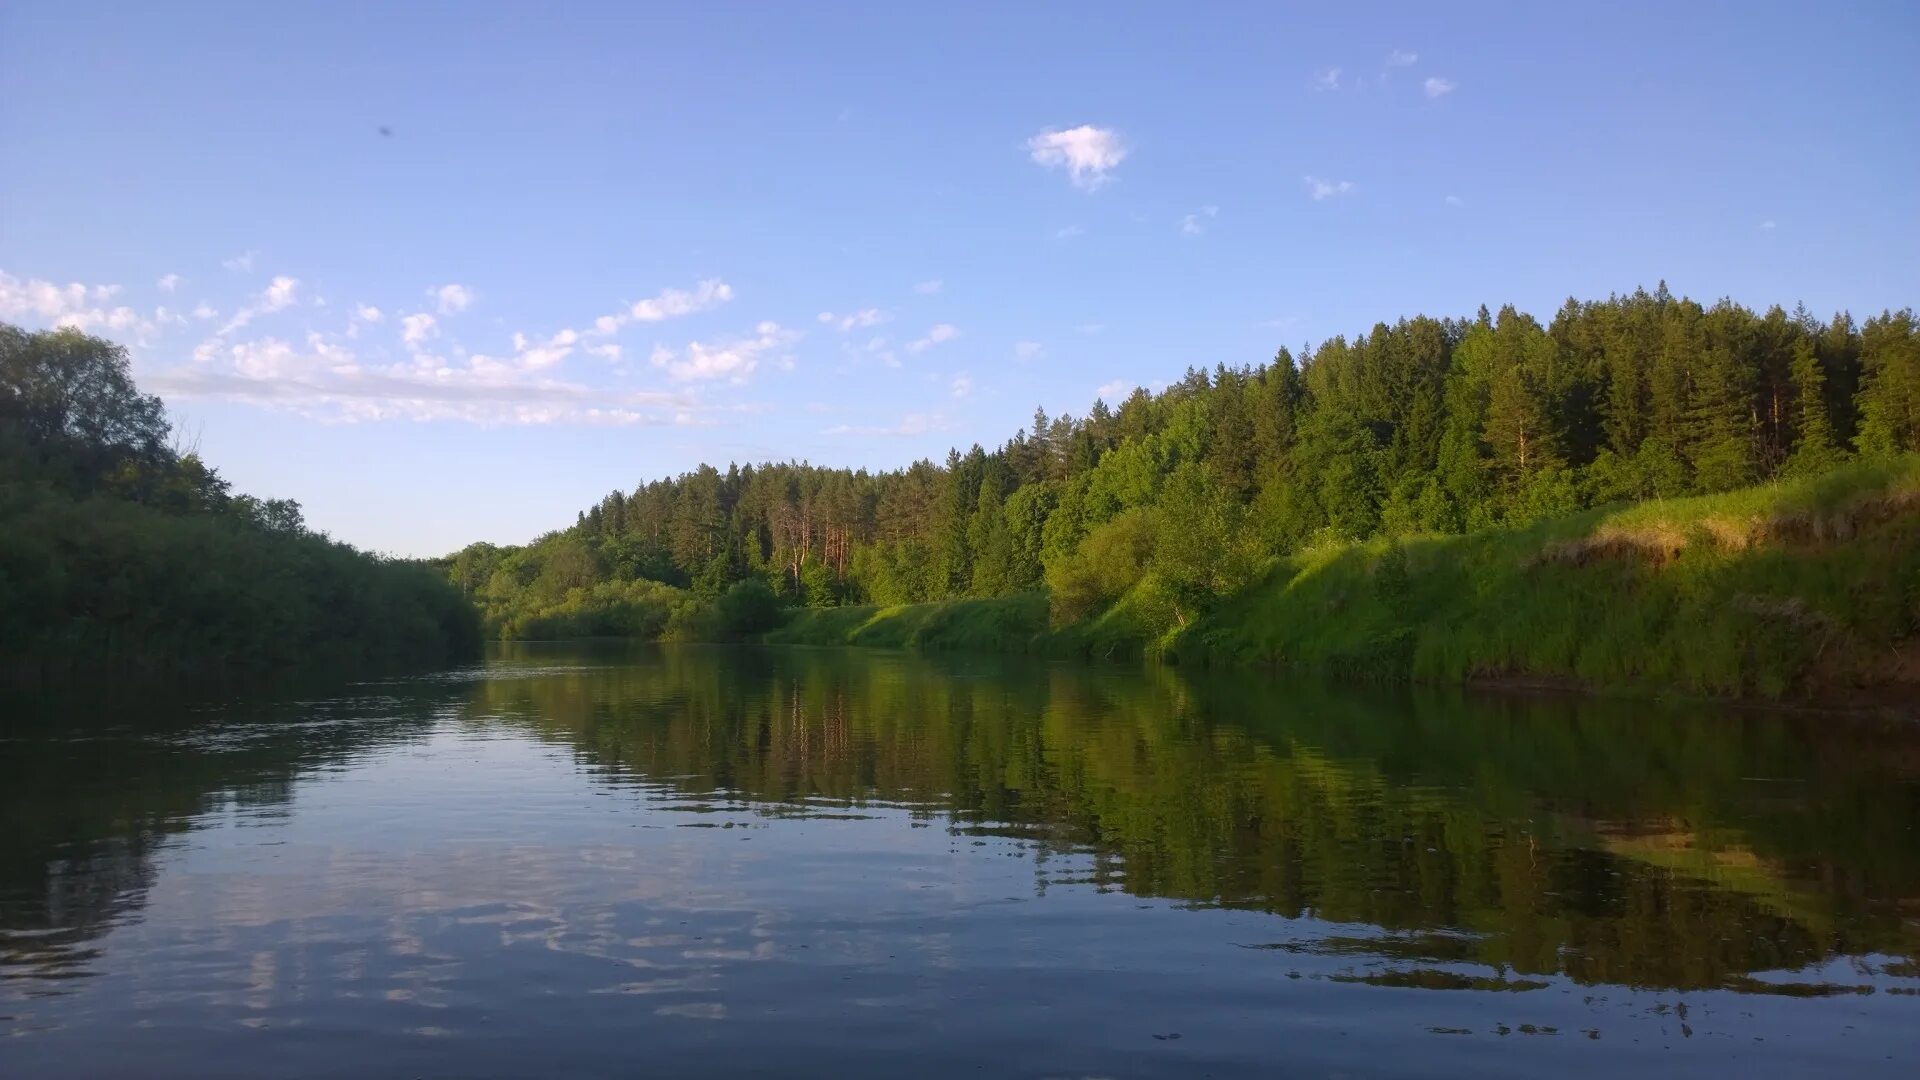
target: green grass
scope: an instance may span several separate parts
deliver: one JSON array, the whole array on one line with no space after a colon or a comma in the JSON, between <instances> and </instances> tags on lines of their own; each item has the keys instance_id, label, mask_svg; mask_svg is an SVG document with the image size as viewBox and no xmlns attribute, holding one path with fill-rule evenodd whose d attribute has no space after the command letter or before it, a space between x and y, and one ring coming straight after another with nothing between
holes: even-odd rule
<instances>
[{"instance_id":1,"label":"green grass","mask_svg":"<svg viewBox=\"0 0 1920 1080\"><path fill-rule=\"evenodd\" d=\"M765 640L774 643L908 648L929 651L1021 652L1047 646L1047 601L1043 593L1023 593L1010 596L890 606L871 605L793 610L786 625L769 633Z\"/></svg>"},{"instance_id":2,"label":"green grass","mask_svg":"<svg viewBox=\"0 0 1920 1080\"><path fill-rule=\"evenodd\" d=\"M1920 630L1920 459L1856 465L1810 481L1759 487L1719 495L1600 509L1518 530L1401 541L1377 541L1303 553L1175 639L1169 651L1183 661L1289 664L1375 678L1452 681L1492 677L1565 681L1599 687L1757 698L1805 697L1823 691L1911 682Z\"/></svg>"}]
</instances>

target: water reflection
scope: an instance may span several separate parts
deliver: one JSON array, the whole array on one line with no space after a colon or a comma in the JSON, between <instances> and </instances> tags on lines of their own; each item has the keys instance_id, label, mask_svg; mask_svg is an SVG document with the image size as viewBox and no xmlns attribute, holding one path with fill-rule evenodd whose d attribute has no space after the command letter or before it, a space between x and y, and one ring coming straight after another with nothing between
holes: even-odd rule
<instances>
[{"instance_id":1,"label":"water reflection","mask_svg":"<svg viewBox=\"0 0 1920 1080\"><path fill-rule=\"evenodd\" d=\"M623 1068L633 1025L643 1025L656 1061L744 1072L810 1060L879 1073L937 1047L938 1071L1002 1065L1016 1048L1033 1073L1251 1068L1285 1031L1297 1062L1447 1072L1467 1062L1392 1043L1394 1038L1541 1036L1522 1056L1472 1062L1482 1072L1577 1066L1564 1047L1608 1037L1608 1069L1681 1040L1796 1040L1797 1055L1770 1049L1753 1068L1897 1064L1920 984L1920 732L1810 718L1428 691L1373 691L1153 670L830 651L604 646L508 646L482 669L369 685L299 701L43 710L0 731L0 1037L0 1072L145 1072L162 1044L183 1073L219 1069L233 1030L326 1040L328 1059L276 1071L447 1069L446 1046L468 1047L454 1072ZM1384 1031L1385 1046L1347 1046L1345 1031Z\"/></svg>"}]
</instances>

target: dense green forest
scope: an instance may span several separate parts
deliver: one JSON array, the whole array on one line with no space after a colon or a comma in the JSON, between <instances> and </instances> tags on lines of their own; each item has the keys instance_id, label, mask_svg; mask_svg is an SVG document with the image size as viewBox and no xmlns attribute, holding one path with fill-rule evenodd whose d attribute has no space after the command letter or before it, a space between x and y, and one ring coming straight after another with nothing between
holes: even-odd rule
<instances>
[{"instance_id":1,"label":"dense green forest","mask_svg":"<svg viewBox=\"0 0 1920 1080\"><path fill-rule=\"evenodd\" d=\"M307 529L298 502L236 494L218 472L175 444L162 401L134 386L124 348L68 329L33 334L0 323L0 681L27 683L130 674L235 675L274 669L355 664L445 663L472 655L480 630L472 607L429 566L366 554Z\"/></svg>"},{"instance_id":2,"label":"dense green forest","mask_svg":"<svg viewBox=\"0 0 1920 1080\"><path fill-rule=\"evenodd\" d=\"M524 547L470 546L445 560L452 579L484 609L490 631L510 638L612 633L706 636L701 600L753 590L789 606L897 605L1012 596L992 617L1023 634L1041 604L1055 630L1130 609L1130 642L1168 641L1300 556L1364 542L1521 531L1603 506L1722 493L1761 483L1814 479L1853 462L1897 462L1920 448L1920 339L1910 309L1856 320L1677 298L1662 286L1597 302L1568 301L1546 324L1511 307L1465 319L1408 318L1256 366L1196 369L1158 394L1138 389L1115 409L1097 401L1086 417L1036 415L1032 427L991 451L980 446L880 474L791 462L701 469L609 494L567 527Z\"/></svg>"}]
</instances>

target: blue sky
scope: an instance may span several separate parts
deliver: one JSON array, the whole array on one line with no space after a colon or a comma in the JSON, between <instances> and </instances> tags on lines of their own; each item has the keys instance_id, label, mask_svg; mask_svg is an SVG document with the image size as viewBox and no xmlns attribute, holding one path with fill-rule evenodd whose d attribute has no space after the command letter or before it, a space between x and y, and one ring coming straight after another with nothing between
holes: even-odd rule
<instances>
[{"instance_id":1,"label":"blue sky","mask_svg":"<svg viewBox=\"0 0 1920 1080\"><path fill-rule=\"evenodd\" d=\"M1912 4L1236 6L1004 5L117 5L10 3L0 15L0 319L34 327L68 322L129 344L138 374L239 489L302 500L312 524L359 545L411 555L532 538L607 492L708 461L787 459L883 468L1010 435L1040 406L1082 414L1096 396L1173 379L1189 365L1239 364L1405 314L1461 315L1509 301L1535 312L1661 280L1692 296L1870 312L1920 300L1920 66L1911 61L1920 13Z\"/></svg>"}]
</instances>

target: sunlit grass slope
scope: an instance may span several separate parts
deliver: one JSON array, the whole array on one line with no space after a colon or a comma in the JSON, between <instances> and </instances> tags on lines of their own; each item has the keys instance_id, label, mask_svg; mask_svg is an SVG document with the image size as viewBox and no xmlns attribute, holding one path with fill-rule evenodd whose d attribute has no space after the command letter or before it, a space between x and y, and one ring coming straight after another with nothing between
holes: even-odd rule
<instances>
[{"instance_id":1,"label":"sunlit grass slope","mask_svg":"<svg viewBox=\"0 0 1920 1080\"><path fill-rule=\"evenodd\" d=\"M1520 530L1349 545L1302 553L1171 641L1172 655L1191 661L1295 664L1368 677L1443 680L1502 677L1567 680L1595 686L1775 698L1855 687L1920 687L1920 459L1852 465L1819 478L1699 497L1599 509Z\"/></svg>"}]
</instances>

